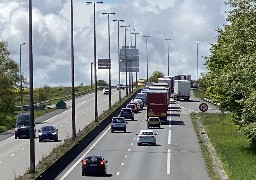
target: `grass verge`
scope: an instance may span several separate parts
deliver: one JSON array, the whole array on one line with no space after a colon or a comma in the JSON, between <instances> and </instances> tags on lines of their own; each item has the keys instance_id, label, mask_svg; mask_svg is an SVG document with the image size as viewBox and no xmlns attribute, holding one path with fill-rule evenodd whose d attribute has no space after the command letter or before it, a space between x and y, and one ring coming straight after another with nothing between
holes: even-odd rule
<instances>
[{"instance_id":1,"label":"grass verge","mask_svg":"<svg viewBox=\"0 0 256 180\"><path fill-rule=\"evenodd\" d=\"M200 113L198 115L210 140L216 151L217 155L221 162L224 169L228 176L228 179L233 180L251 180L256 179L256 168L255 164L256 160L256 150L251 147L249 142L244 135L239 129L233 122L230 114L209 114L205 113L205 114Z\"/></svg>"}]
</instances>

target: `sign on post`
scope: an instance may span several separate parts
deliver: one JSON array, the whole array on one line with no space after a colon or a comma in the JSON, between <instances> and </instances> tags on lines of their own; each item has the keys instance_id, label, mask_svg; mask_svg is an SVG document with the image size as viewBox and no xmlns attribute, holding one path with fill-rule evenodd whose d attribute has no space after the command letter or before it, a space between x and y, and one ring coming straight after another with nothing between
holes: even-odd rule
<instances>
[{"instance_id":1,"label":"sign on post","mask_svg":"<svg viewBox=\"0 0 256 180\"><path fill-rule=\"evenodd\" d=\"M202 103L199 105L199 109L203 112L206 112L208 109L208 105L206 103Z\"/></svg>"},{"instance_id":2,"label":"sign on post","mask_svg":"<svg viewBox=\"0 0 256 180\"><path fill-rule=\"evenodd\" d=\"M111 69L111 59L98 59L98 69Z\"/></svg>"},{"instance_id":3,"label":"sign on post","mask_svg":"<svg viewBox=\"0 0 256 180\"><path fill-rule=\"evenodd\" d=\"M123 46L121 50L120 48L120 72L126 72L126 67L128 72L139 72L139 50L134 48L136 47L134 46ZM126 66L127 64L127 68Z\"/></svg>"}]
</instances>

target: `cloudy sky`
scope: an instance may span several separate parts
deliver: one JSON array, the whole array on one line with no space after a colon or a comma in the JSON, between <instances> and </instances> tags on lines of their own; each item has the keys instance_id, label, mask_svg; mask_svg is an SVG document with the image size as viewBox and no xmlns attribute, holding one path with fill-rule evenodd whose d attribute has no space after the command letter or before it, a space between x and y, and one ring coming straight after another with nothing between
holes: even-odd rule
<instances>
[{"instance_id":1,"label":"cloudy sky","mask_svg":"<svg viewBox=\"0 0 256 180\"><path fill-rule=\"evenodd\" d=\"M197 79L197 65L196 46L195 42L200 42L199 47L199 73L206 72L202 56L209 55L210 44L216 43L216 27L222 27L226 22L225 18L226 16L225 11L228 9L223 0L160 0L156 1L150 0L106 0L101 4L96 4L97 59L104 58L108 58L108 41L107 16L103 16L101 12L116 12L116 15L110 17L111 54L112 64L112 84L116 84L118 80L117 39L117 23L112 21L114 19L124 19L125 23L120 23L120 25L130 25L127 35L127 45L134 45L134 35L130 36L130 32L139 32L136 40L140 55L140 70L138 74L138 78L146 78L146 43L144 35L151 35L148 39L149 76L155 71L160 71L167 75L167 57L168 48L166 38L171 38L170 45L170 75L185 74L191 74L193 79ZM33 49L34 71L34 87L41 87L45 85L56 86L71 86L70 34L70 0L33 0ZM28 76L28 51L28 0L0 0L0 40L8 42L8 47L12 57L19 65L19 48L21 43L27 43L22 48L22 71L27 78ZM74 36L75 70L75 84L90 84L90 67L93 60L93 5L86 5L86 0L73 0L74 4ZM98 78L108 82L108 70L97 70ZM124 29L120 27L120 46L124 45ZM121 79L124 84L125 81L125 73L121 73Z\"/></svg>"}]
</instances>

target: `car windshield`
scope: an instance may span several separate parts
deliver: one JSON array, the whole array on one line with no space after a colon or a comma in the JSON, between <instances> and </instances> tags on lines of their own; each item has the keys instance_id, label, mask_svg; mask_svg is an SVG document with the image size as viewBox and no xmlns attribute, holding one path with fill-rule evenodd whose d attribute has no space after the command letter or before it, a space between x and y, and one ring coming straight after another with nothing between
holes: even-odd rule
<instances>
[{"instance_id":1,"label":"car windshield","mask_svg":"<svg viewBox=\"0 0 256 180\"><path fill-rule=\"evenodd\" d=\"M131 110L129 109L123 109L120 111L125 112L131 112Z\"/></svg>"},{"instance_id":2,"label":"car windshield","mask_svg":"<svg viewBox=\"0 0 256 180\"><path fill-rule=\"evenodd\" d=\"M17 122L17 126L29 126L29 121L23 120L25 121L21 121Z\"/></svg>"},{"instance_id":3,"label":"car windshield","mask_svg":"<svg viewBox=\"0 0 256 180\"><path fill-rule=\"evenodd\" d=\"M113 121L113 123L124 123L125 122L124 118L114 118Z\"/></svg>"},{"instance_id":4,"label":"car windshield","mask_svg":"<svg viewBox=\"0 0 256 180\"><path fill-rule=\"evenodd\" d=\"M22 115L18 115L17 117L17 121L28 121L29 119L29 115L28 114L24 114Z\"/></svg>"},{"instance_id":5,"label":"car windshield","mask_svg":"<svg viewBox=\"0 0 256 180\"><path fill-rule=\"evenodd\" d=\"M153 132L141 132L142 135L153 135Z\"/></svg>"},{"instance_id":6,"label":"car windshield","mask_svg":"<svg viewBox=\"0 0 256 180\"><path fill-rule=\"evenodd\" d=\"M102 158L101 157L97 157L91 156L93 157L87 157L85 158L87 163L88 164L92 163L96 163L102 160Z\"/></svg>"},{"instance_id":7,"label":"car windshield","mask_svg":"<svg viewBox=\"0 0 256 180\"><path fill-rule=\"evenodd\" d=\"M40 129L43 131L54 131L54 127L50 126L45 126Z\"/></svg>"},{"instance_id":8,"label":"car windshield","mask_svg":"<svg viewBox=\"0 0 256 180\"><path fill-rule=\"evenodd\" d=\"M157 118L151 118L148 120L153 121L159 121L159 119Z\"/></svg>"}]
</instances>

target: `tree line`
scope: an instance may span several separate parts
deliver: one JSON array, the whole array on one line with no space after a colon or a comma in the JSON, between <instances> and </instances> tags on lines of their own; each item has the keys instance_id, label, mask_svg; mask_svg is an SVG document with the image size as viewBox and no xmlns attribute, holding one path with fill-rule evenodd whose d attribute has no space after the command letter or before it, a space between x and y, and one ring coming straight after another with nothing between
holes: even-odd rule
<instances>
[{"instance_id":1,"label":"tree line","mask_svg":"<svg viewBox=\"0 0 256 180\"><path fill-rule=\"evenodd\" d=\"M206 65L208 72L201 77L200 84L201 88L209 98L219 103L220 105L220 109L224 111L229 111L232 113L234 122L243 127L245 134L252 144L256 145L256 68L256 4L255 0L230 0L225 3L230 6L231 10L227 14L227 24L222 28L217 29L218 34L217 39L217 43L211 46L209 57L206 57Z\"/></svg>"}]
</instances>

